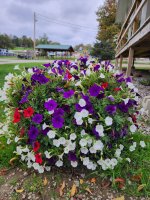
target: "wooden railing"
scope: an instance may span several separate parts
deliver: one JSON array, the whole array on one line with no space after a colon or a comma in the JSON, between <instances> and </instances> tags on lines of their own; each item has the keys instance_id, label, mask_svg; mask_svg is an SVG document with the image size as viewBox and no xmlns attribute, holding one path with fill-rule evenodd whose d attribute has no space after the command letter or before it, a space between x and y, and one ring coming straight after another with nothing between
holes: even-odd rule
<instances>
[{"instance_id":1,"label":"wooden railing","mask_svg":"<svg viewBox=\"0 0 150 200\"><path fill-rule=\"evenodd\" d=\"M135 33L140 28L141 24L139 24L140 20L140 17L142 16L138 16L140 12L143 8L145 4L148 0L134 0L134 1L125 20L125 22L123 24L119 35L117 41L116 53L117 55L120 51ZM128 33L129 35L129 30L131 31L131 35L129 37ZM145 20L146 22L146 19Z\"/></svg>"}]
</instances>

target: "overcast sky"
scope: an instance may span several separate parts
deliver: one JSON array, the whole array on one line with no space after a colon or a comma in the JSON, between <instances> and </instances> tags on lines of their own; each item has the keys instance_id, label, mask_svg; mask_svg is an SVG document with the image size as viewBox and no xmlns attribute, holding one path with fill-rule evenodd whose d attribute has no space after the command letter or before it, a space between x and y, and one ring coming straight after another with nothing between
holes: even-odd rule
<instances>
[{"instance_id":1,"label":"overcast sky","mask_svg":"<svg viewBox=\"0 0 150 200\"><path fill-rule=\"evenodd\" d=\"M39 13L38 15L37 13L36 34L37 37L42 35L45 33L48 35L50 40L59 42L62 44L69 44L73 45L81 43L87 44L88 43L92 43L95 41L97 26L96 16L96 12L99 6L103 4L104 0L0 0L0 7L1 9L0 14L0 33L5 33L20 36L25 35L33 37L33 12ZM78 27L74 26L74 24L84 26L82 29ZM40 14L50 18L48 19L39 15ZM69 26L66 24L63 22L68 22ZM53 20L57 20L54 24ZM61 24L67 25L65 26Z\"/></svg>"}]
</instances>

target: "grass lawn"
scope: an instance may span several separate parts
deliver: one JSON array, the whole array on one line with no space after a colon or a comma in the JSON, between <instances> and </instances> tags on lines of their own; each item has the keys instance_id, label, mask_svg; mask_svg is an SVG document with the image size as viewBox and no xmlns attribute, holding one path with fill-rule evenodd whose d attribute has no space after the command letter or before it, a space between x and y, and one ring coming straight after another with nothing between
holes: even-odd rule
<instances>
[{"instance_id":1,"label":"grass lawn","mask_svg":"<svg viewBox=\"0 0 150 200\"><path fill-rule=\"evenodd\" d=\"M15 65L19 65L21 69L21 67L26 67L30 68L36 66L40 67L42 64L43 63L38 63L39 62L35 63L27 63L13 64L0 64L0 89L3 85L5 76L9 73L15 72L16 73L20 72L17 70L15 70L13 69Z\"/></svg>"}]
</instances>

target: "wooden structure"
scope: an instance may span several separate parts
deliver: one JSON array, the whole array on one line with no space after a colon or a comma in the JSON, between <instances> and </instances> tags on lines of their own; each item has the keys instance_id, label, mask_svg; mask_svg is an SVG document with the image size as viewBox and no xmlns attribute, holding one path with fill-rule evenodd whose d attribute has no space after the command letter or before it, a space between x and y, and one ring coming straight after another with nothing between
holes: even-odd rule
<instances>
[{"instance_id":1,"label":"wooden structure","mask_svg":"<svg viewBox=\"0 0 150 200\"><path fill-rule=\"evenodd\" d=\"M126 73L127 77L128 76L130 75L132 66L133 66L134 58L150 58L150 0L118 0L118 8L117 12L116 21L118 23L123 24L117 40L116 55L116 64L119 65L120 70L122 70L122 65L123 57L128 57L128 67Z\"/></svg>"},{"instance_id":2,"label":"wooden structure","mask_svg":"<svg viewBox=\"0 0 150 200\"><path fill-rule=\"evenodd\" d=\"M42 44L38 44L40 45L36 46L36 49L38 49L38 51L41 51L45 53L45 55L48 53L56 53L57 55L57 52L62 52L62 53L66 52L68 54L69 52L70 56L74 51L73 47L70 45L56 45Z\"/></svg>"}]
</instances>

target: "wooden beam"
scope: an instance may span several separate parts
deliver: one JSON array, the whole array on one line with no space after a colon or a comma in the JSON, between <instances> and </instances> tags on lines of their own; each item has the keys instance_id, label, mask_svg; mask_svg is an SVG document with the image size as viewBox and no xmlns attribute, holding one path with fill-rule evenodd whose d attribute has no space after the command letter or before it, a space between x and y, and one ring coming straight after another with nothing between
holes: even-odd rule
<instances>
[{"instance_id":1,"label":"wooden beam","mask_svg":"<svg viewBox=\"0 0 150 200\"><path fill-rule=\"evenodd\" d=\"M149 41L150 29L150 16L143 25L143 26L140 27L136 32L124 46L118 53L117 52L115 57L118 57L122 54L128 49L132 46L134 45L134 46L143 40L144 37L148 38Z\"/></svg>"},{"instance_id":2,"label":"wooden beam","mask_svg":"<svg viewBox=\"0 0 150 200\"><path fill-rule=\"evenodd\" d=\"M116 58L115 63L115 67L118 68L118 58Z\"/></svg>"},{"instance_id":3,"label":"wooden beam","mask_svg":"<svg viewBox=\"0 0 150 200\"><path fill-rule=\"evenodd\" d=\"M137 9L134 14L132 18L124 32L122 34L122 36L121 36L119 41L118 42L116 49L117 49L125 35L130 27L133 23L136 17L144 5L147 0L142 0L142 1Z\"/></svg>"},{"instance_id":4,"label":"wooden beam","mask_svg":"<svg viewBox=\"0 0 150 200\"><path fill-rule=\"evenodd\" d=\"M134 54L134 50L131 46L129 50L128 64L128 67L126 73L126 77L130 76L131 72L132 65L133 65Z\"/></svg>"},{"instance_id":5,"label":"wooden beam","mask_svg":"<svg viewBox=\"0 0 150 200\"><path fill-rule=\"evenodd\" d=\"M120 71L122 71L122 67L123 57L124 56L120 55L120 60L119 67Z\"/></svg>"}]
</instances>

